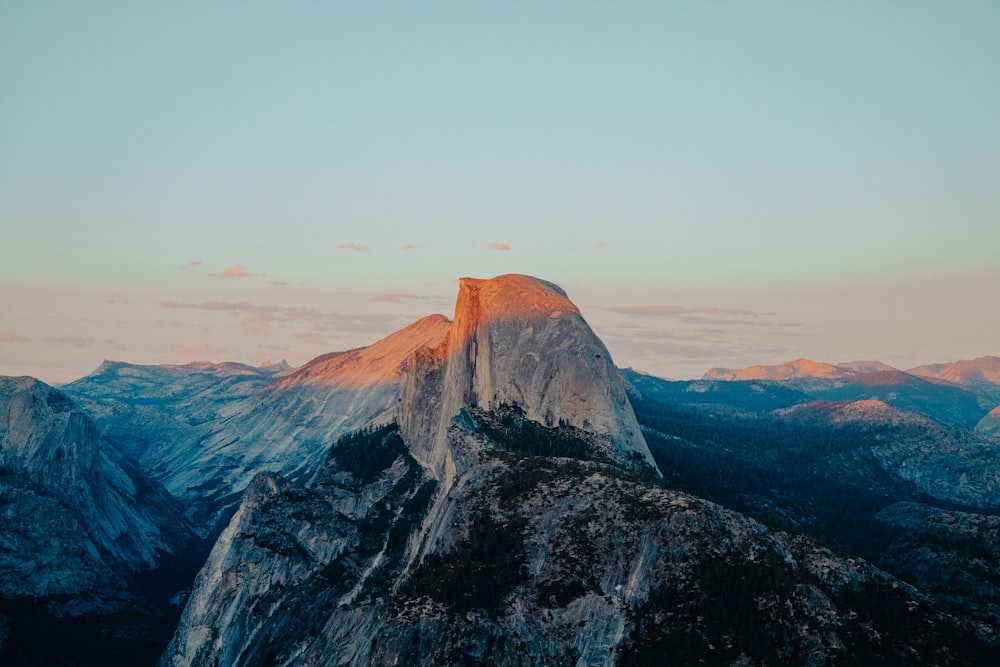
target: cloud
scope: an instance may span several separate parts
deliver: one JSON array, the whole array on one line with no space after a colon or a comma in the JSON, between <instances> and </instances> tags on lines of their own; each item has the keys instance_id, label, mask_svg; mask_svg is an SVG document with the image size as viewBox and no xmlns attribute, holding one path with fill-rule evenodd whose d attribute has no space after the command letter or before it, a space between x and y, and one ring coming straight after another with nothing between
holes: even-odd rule
<instances>
[{"instance_id":1,"label":"cloud","mask_svg":"<svg viewBox=\"0 0 1000 667\"><path fill-rule=\"evenodd\" d=\"M400 324L401 316L397 313L373 314L349 314L317 310L310 306L289 306L269 304L255 304L245 301L230 302L209 300L198 303L185 303L174 301L161 301L159 305L171 310L191 310L226 313L242 317L244 325L252 329L267 329L274 325L281 325L289 327L308 323L329 325L330 329L342 333L359 333L383 335Z\"/></svg>"},{"instance_id":2,"label":"cloud","mask_svg":"<svg viewBox=\"0 0 1000 667\"><path fill-rule=\"evenodd\" d=\"M23 336L10 332L0 331L0 342L9 343L27 342L27 341L31 340Z\"/></svg>"},{"instance_id":3,"label":"cloud","mask_svg":"<svg viewBox=\"0 0 1000 667\"><path fill-rule=\"evenodd\" d=\"M191 260L185 264L183 268L195 268L200 266L204 263L200 260Z\"/></svg>"},{"instance_id":4,"label":"cloud","mask_svg":"<svg viewBox=\"0 0 1000 667\"><path fill-rule=\"evenodd\" d=\"M406 292L394 291L396 292L385 292L373 295L369 300L375 302L397 303L409 301L414 301L435 300L437 297L422 296Z\"/></svg>"},{"instance_id":5,"label":"cloud","mask_svg":"<svg viewBox=\"0 0 1000 667\"><path fill-rule=\"evenodd\" d=\"M71 345L82 349L91 347L95 345L104 345L120 351L126 350L128 348L117 340L109 338L105 339L97 339L87 336L60 336L40 339L46 343L61 345Z\"/></svg>"},{"instance_id":6,"label":"cloud","mask_svg":"<svg viewBox=\"0 0 1000 667\"><path fill-rule=\"evenodd\" d=\"M607 242L603 241L599 242L597 242L594 247L598 249L603 249L607 247Z\"/></svg>"},{"instance_id":7,"label":"cloud","mask_svg":"<svg viewBox=\"0 0 1000 667\"><path fill-rule=\"evenodd\" d=\"M707 306L656 305L630 305L628 306L617 306L605 308L609 311L632 316L682 316L691 315L722 314L755 317L760 314L745 309L723 308Z\"/></svg>"},{"instance_id":8,"label":"cloud","mask_svg":"<svg viewBox=\"0 0 1000 667\"><path fill-rule=\"evenodd\" d=\"M352 250L356 252L367 252L369 248L367 245L353 242L344 242L338 248Z\"/></svg>"},{"instance_id":9,"label":"cloud","mask_svg":"<svg viewBox=\"0 0 1000 667\"><path fill-rule=\"evenodd\" d=\"M246 267L241 264L235 264L222 271L224 272L208 274L215 278L227 279L255 278L264 276L264 273L253 273L248 271Z\"/></svg>"},{"instance_id":10,"label":"cloud","mask_svg":"<svg viewBox=\"0 0 1000 667\"><path fill-rule=\"evenodd\" d=\"M286 281L270 281L270 284L274 286L283 288L288 286L290 284Z\"/></svg>"},{"instance_id":11,"label":"cloud","mask_svg":"<svg viewBox=\"0 0 1000 667\"><path fill-rule=\"evenodd\" d=\"M417 249L423 247L423 244L418 244L408 243L403 246L404 251L405 250L410 250Z\"/></svg>"},{"instance_id":12,"label":"cloud","mask_svg":"<svg viewBox=\"0 0 1000 667\"><path fill-rule=\"evenodd\" d=\"M511 248L509 244L503 242L493 241L488 244L488 248L491 250L504 251L509 251Z\"/></svg>"}]
</instances>

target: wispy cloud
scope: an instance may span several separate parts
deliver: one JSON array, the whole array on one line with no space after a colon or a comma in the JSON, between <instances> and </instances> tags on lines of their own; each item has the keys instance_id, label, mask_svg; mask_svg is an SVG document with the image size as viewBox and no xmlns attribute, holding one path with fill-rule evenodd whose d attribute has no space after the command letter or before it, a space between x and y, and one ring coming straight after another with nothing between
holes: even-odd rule
<instances>
[{"instance_id":1,"label":"wispy cloud","mask_svg":"<svg viewBox=\"0 0 1000 667\"><path fill-rule=\"evenodd\" d=\"M312 323L315 329L317 324L327 326L334 331L342 333L372 333L376 335L382 334L400 324L400 315L395 313L373 314L350 314L319 310L310 306L299 305L291 306L268 304L256 304L245 301L235 301L231 302L210 300L197 303L186 303L174 301L161 301L159 305L171 310L190 310L227 313L241 317L244 325L252 329L265 329L278 325L292 327L306 323Z\"/></svg>"},{"instance_id":2,"label":"wispy cloud","mask_svg":"<svg viewBox=\"0 0 1000 667\"><path fill-rule=\"evenodd\" d=\"M408 243L403 246L404 251L405 250L410 250L417 249L423 247L423 244L418 244Z\"/></svg>"},{"instance_id":3,"label":"wispy cloud","mask_svg":"<svg viewBox=\"0 0 1000 667\"><path fill-rule=\"evenodd\" d=\"M625 306L615 306L605 308L609 311L632 316L672 316L722 314L757 317L759 314L745 309L723 308L708 306L655 305L629 305Z\"/></svg>"},{"instance_id":4,"label":"wispy cloud","mask_svg":"<svg viewBox=\"0 0 1000 667\"><path fill-rule=\"evenodd\" d=\"M607 247L607 242L603 241L595 243L594 247L598 249L603 249Z\"/></svg>"},{"instance_id":5,"label":"wispy cloud","mask_svg":"<svg viewBox=\"0 0 1000 667\"><path fill-rule=\"evenodd\" d=\"M92 337L78 335L76 336L64 336L41 338L42 342L58 345L71 345L82 349L92 347L96 345L102 345L121 351L128 349L122 343L114 339L109 338L103 339L96 339Z\"/></svg>"},{"instance_id":6,"label":"wispy cloud","mask_svg":"<svg viewBox=\"0 0 1000 667\"><path fill-rule=\"evenodd\" d=\"M438 300L438 297L430 296L423 296L411 293L399 291L394 291L390 292L377 293L368 300L375 302L396 303L412 301L419 301Z\"/></svg>"},{"instance_id":7,"label":"wispy cloud","mask_svg":"<svg viewBox=\"0 0 1000 667\"><path fill-rule=\"evenodd\" d=\"M488 248L491 250L502 251L508 251L512 248L508 243L495 241L493 241L488 244Z\"/></svg>"},{"instance_id":8,"label":"wispy cloud","mask_svg":"<svg viewBox=\"0 0 1000 667\"><path fill-rule=\"evenodd\" d=\"M338 248L350 250L363 253L368 251L369 249L367 245L353 242L344 242Z\"/></svg>"},{"instance_id":9,"label":"wispy cloud","mask_svg":"<svg viewBox=\"0 0 1000 667\"><path fill-rule=\"evenodd\" d=\"M0 342L7 343L11 343L26 342L30 340L30 339L12 332L0 331Z\"/></svg>"},{"instance_id":10,"label":"wispy cloud","mask_svg":"<svg viewBox=\"0 0 1000 667\"><path fill-rule=\"evenodd\" d=\"M202 265L204 263L200 260L191 260L185 264L183 268L196 268Z\"/></svg>"}]
</instances>

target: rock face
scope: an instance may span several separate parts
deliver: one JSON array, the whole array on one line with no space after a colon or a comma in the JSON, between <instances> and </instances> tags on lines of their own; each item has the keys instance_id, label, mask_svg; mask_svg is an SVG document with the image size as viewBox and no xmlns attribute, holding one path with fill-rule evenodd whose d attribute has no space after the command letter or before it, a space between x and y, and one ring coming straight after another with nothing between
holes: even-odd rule
<instances>
[{"instance_id":1,"label":"rock face","mask_svg":"<svg viewBox=\"0 0 1000 667\"><path fill-rule=\"evenodd\" d=\"M231 665L636 664L656 664L668 656L676 664L851 664L870 659L896 664L962 664L991 651L971 635L972 620L946 614L915 590L864 561L838 556L802 538L771 532L757 522L713 504L639 480L603 463L506 453L506 444L489 439L491 413L473 411L450 428L449 439L461 471L441 504L431 498L438 484L411 458L391 426L340 444L310 486L299 488L271 475L260 475L203 569L177 632L160 665ZM376 462L360 466L357 451Z\"/></svg>"},{"instance_id":2,"label":"rock face","mask_svg":"<svg viewBox=\"0 0 1000 667\"><path fill-rule=\"evenodd\" d=\"M997 466L997 442L995 438L969 431L959 426L941 423L920 414L903 411L876 399L836 404L820 403L802 405L775 412L782 418L802 421L814 426L833 427L853 426L871 429L882 429L884 433L878 444L869 450L885 473L895 479L911 483L932 498L960 504L972 508L993 511L1000 509L1000 471Z\"/></svg>"},{"instance_id":3,"label":"rock face","mask_svg":"<svg viewBox=\"0 0 1000 667\"><path fill-rule=\"evenodd\" d=\"M463 407L476 407L489 411L508 405L521 407L527 418L550 428L561 424L582 429L598 437L608 457L631 467L655 468L626 395L623 381L608 352L562 289L551 283L524 275L506 275L487 280L461 278L454 319L444 341L437 348L418 355L406 385L399 419L403 433L418 461L429 467L440 480L453 476L454 457L447 451L447 427Z\"/></svg>"},{"instance_id":4,"label":"rock face","mask_svg":"<svg viewBox=\"0 0 1000 667\"><path fill-rule=\"evenodd\" d=\"M315 472L330 445L341 436L368 424L395 418L411 358L416 351L439 344L449 327L448 319L437 315L425 318L365 348L324 355L291 372L233 364L196 364L170 367L109 364L66 388L92 409L103 429L132 434L131 452L144 470L175 496L189 503L188 515L203 535L209 533L226 511L238 503L241 493L258 471L270 470L295 478L305 478Z\"/></svg>"},{"instance_id":5,"label":"rock face","mask_svg":"<svg viewBox=\"0 0 1000 667\"><path fill-rule=\"evenodd\" d=\"M1000 405L985 416L976 426L976 431L996 436L1000 436Z\"/></svg>"},{"instance_id":6,"label":"rock face","mask_svg":"<svg viewBox=\"0 0 1000 667\"><path fill-rule=\"evenodd\" d=\"M26 596L40 598L63 595L113 591L120 588L123 574L153 567L161 554L172 552L191 535L174 502L160 489L148 483L140 474L104 451L96 426L65 394L30 377L0 378L0 514L3 524L3 536L0 540L0 597ZM74 604L73 613L83 613L90 604L83 596Z\"/></svg>"}]
</instances>

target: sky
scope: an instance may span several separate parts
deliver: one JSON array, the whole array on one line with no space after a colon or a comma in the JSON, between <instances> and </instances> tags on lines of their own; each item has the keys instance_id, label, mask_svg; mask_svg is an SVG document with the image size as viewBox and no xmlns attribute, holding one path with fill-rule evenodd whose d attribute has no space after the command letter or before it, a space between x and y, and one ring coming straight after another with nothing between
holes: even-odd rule
<instances>
[{"instance_id":1,"label":"sky","mask_svg":"<svg viewBox=\"0 0 1000 667\"><path fill-rule=\"evenodd\" d=\"M366 345L426 314L452 314L459 277L527 273L562 285L618 363L670 378L700 377L709 367L775 363L802 357L829 362L876 358L901 368L1000 353L1000 3L992 2L317 2L85 2L0 1L0 375L31 375L56 384L86 375L107 358L144 364L219 361L304 363L319 354Z\"/></svg>"}]
</instances>

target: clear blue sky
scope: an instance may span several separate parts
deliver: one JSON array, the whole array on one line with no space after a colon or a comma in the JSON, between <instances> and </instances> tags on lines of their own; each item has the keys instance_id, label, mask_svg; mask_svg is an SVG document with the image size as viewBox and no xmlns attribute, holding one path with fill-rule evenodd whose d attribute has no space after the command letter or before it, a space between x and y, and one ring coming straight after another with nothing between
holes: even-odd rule
<instances>
[{"instance_id":1,"label":"clear blue sky","mask_svg":"<svg viewBox=\"0 0 1000 667\"><path fill-rule=\"evenodd\" d=\"M803 355L826 362L873 356L901 366L1000 352L1000 40L1000 4L994 2L720 3L656 2L371 3L15 2L0 3L0 374L29 373L54 382L79 377L106 357L146 363L233 359L250 362L285 357L297 365L322 352L365 344L422 313L451 311L458 276L526 272L563 284L607 343L617 362L676 377L696 376L709 366L775 362ZM238 264L247 274L225 277Z\"/></svg>"}]
</instances>

